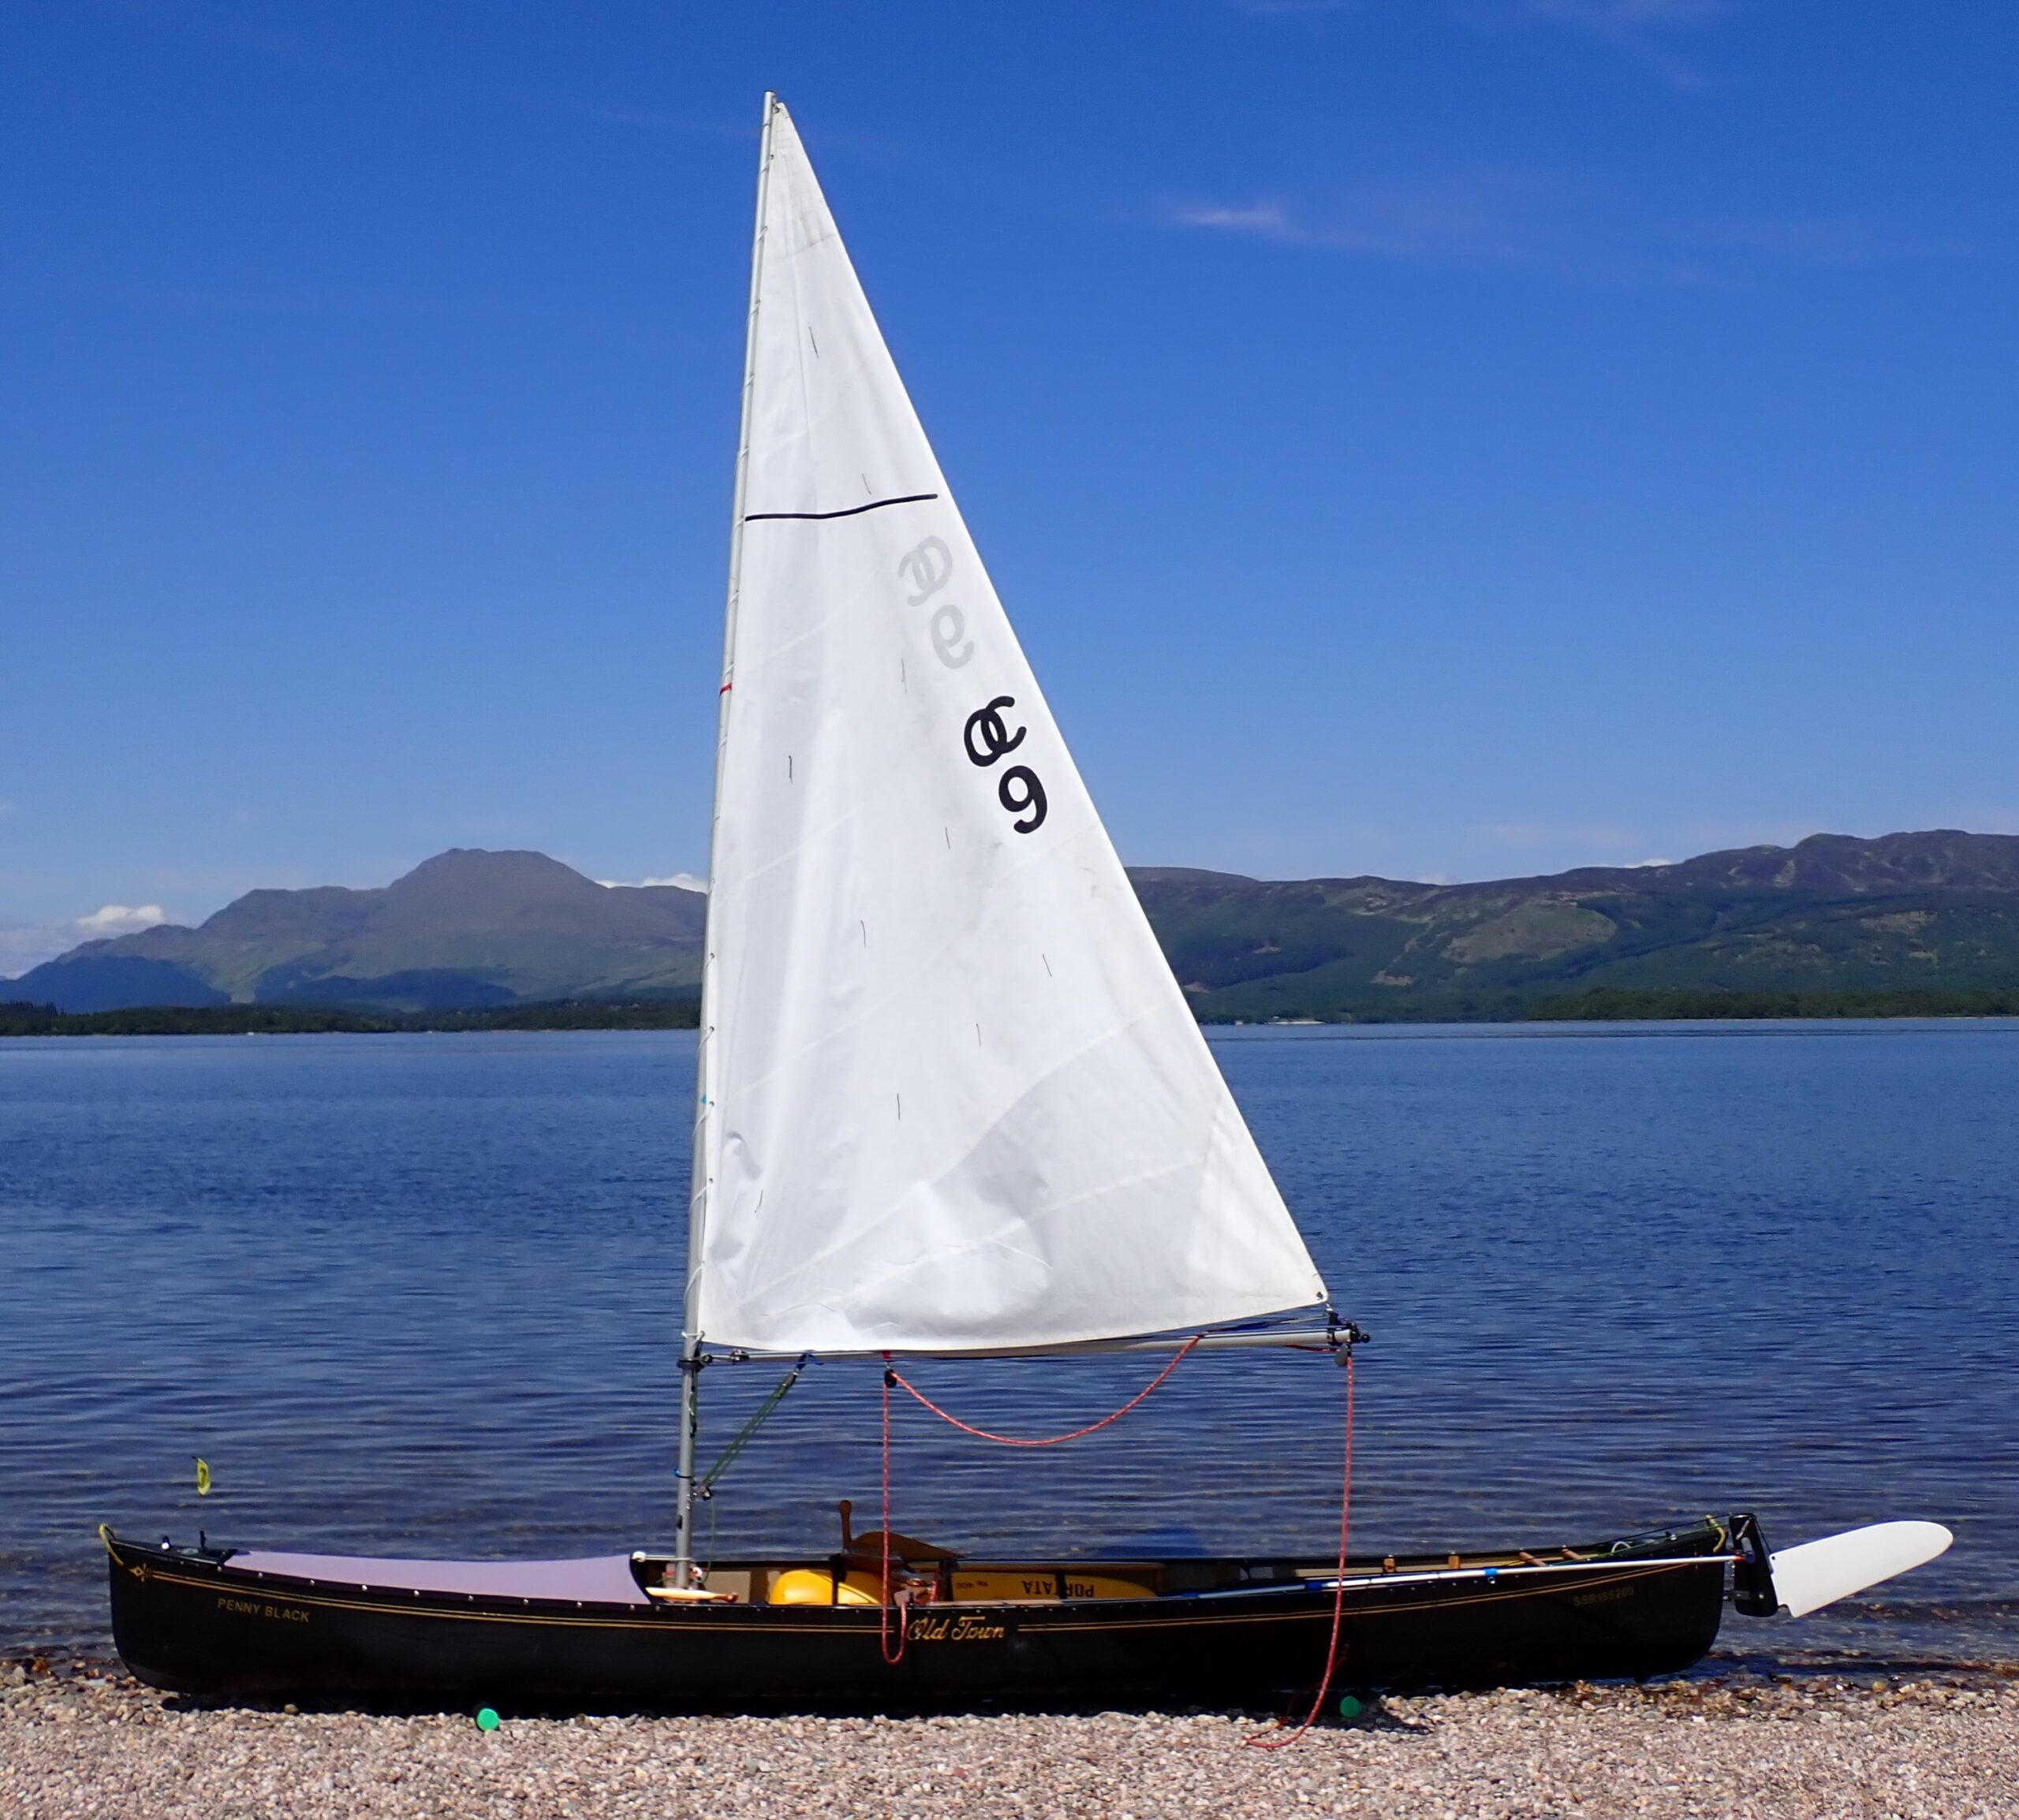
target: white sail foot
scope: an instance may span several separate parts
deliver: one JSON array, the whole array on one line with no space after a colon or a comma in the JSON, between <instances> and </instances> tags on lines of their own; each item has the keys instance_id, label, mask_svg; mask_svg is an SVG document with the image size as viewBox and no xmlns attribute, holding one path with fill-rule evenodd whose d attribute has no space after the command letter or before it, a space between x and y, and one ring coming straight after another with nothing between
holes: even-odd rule
<instances>
[{"instance_id":1,"label":"white sail foot","mask_svg":"<svg viewBox=\"0 0 2019 1820\"><path fill-rule=\"evenodd\" d=\"M1775 1597L1789 1615L1800 1617L1932 1561L1946 1550L1954 1538L1946 1527L1928 1520L1905 1520L1882 1523L1836 1534L1771 1553L1769 1560Z\"/></svg>"}]
</instances>

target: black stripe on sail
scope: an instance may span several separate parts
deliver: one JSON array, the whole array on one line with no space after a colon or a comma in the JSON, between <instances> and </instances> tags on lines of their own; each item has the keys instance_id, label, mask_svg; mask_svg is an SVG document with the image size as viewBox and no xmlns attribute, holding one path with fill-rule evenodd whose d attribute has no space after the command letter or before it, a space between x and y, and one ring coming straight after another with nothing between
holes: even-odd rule
<instances>
[{"instance_id":1,"label":"black stripe on sail","mask_svg":"<svg viewBox=\"0 0 2019 1820\"><path fill-rule=\"evenodd\" d=\"M939 497L935 492L920 494L900 496L871 502L862 505L832 512L793 512L756 513L745 514L745 522L788 520L825 520L844 518L890 506L934 500Z\"/></svg>"}]
</instances>

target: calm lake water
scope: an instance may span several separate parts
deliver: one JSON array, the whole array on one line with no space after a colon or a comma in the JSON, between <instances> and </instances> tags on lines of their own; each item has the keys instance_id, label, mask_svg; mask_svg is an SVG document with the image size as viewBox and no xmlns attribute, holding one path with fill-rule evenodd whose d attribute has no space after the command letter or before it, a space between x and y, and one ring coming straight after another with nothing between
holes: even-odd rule
<instances>
[{"instance_id":1,"label":"calm lake water","mask_svg":"<svg viewBox=\"0 0 2019 1820\"><path fill-rule=\"evenodd\" d=\"M1721 1649L1793 1661L1842 1653L1888 1661L2019 1658L2019 1023L1417 1028L1220 1032L1214 1046L1342 1307L1377 1336L1361 1356L1353 1529L1360 1549L1576 1541L1713 1511L1755 1508L1775 1546L1884 1516L1934 1516L1957 1532L1950 1555L1842 1616L1771 1624L1731 1618ZM12 1041L0 1045L0 1649L105 1643L103 1564L93 1527L330 1551L528 1554L621 1550L668 1537L692 1035L604 1034ZM1329 1548L1335 1535L1342 1374L1321 1358L1236 1356L1190 1359L1143 1409L1094 1438L1036 1455L968 1440L912 1404L896 1412L898 1527L964 1549ZM816 1365L722 1487L718 1546L834 1546L836 1498L878 1499L879 1374L867 1363ZM1016 1432L1053 1433L1104 1413L1156 1369L1140 1360L919 1367L916 1378L963 1415ZM708 1373L704 1461L771 1386L774 1369L751 1364ZM216 1483L200 1504L192 1470L201 1454Z\"/></svg>"}]
</instances>

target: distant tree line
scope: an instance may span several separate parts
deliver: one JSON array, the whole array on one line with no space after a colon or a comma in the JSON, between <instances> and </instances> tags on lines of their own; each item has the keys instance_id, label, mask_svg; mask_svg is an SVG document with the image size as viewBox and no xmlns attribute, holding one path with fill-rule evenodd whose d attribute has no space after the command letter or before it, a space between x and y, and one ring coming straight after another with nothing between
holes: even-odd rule
<instances>
[{"instance_id":1,"label":"distant tree line","mask_svg":"<svg viewBox=\"0 0 2019 1820\"><path fill-rule=\"evenodd\" d=\"M51 1006L20 1001L0 1003L0 1036L211 1035L347 1033L373 1034L499 1031L689 1029L698 1024L698 1002L684 999L559 1001L479 1009L407 1013L336 1007L252 1005L205 1007L147 1007L84 1013L65 1013ZM1333 1006L1304 1016L1320 1022L1500 1022L2019 1016L2019 990L1946 991L1913 990L1777 992L1597 988L1580 994L1526 1000L1511 995L1483 994L1400 1009L1391 1001L1364 1006Z\"/></svg>"},{"instance_id":2,"label":"distant tree line","mask_svg":"<svg viewBox=\"0 0 2019 1820\"><path fill-rule=\"evenodd\" d=\"M2019 1016L2019 990L1950 991L1913 989L1789 992L1701 990L1646 990L1596 987L1579 995L1547 998L1531 1003L1525 1016L1532 1020L1613 1020L1892 1018Z\"/></svg>"},{"instance_id":3,"label":"distant tree line","mask_svg":"<svg viewBox=\"0 0 2019 1820\"><path fill-rule=\"evenodd\" d=\"M637 1001L565 1001L471 1009L406 1013L332 1007L252 1005L201 1007L142 1007L93 1013L65 1013L50 1005L17 1001L0 1003L0 1036L211 1035L502 1031L693 1028L698 1024L698 1005L693 998Z\"/></svg>"},{"instance_id":4,"label":"distant tree line","mask_svg":"<svg viewBox=\"0 0 2019 1820\"><path fill-rule=\"evenodd\" d=\"M1274 1007L1266 1018L1202 1016L1206 1024L1306 1023L1375 1024L1704 1020L1860 1019L2019 1016L2019 989L1945 990L1916 989L1770 991L1686 989L1592 988L1581 994L1542 996L1505 991L1425 996L1398 1001L1392 994L1377 1001Z\"/></svg>"}]
</instances>

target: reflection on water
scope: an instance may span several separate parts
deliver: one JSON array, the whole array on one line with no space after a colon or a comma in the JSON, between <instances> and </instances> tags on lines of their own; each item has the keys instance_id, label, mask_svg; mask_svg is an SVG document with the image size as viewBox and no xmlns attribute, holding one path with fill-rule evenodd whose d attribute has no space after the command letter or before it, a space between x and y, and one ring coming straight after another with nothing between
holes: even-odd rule
<instances>
[{"instance_id":1,"label":"reflection on water","mask_svg":"<svg viewBox=\"0 0 2019 1820\"><path fill-rule=\"evenodd\" d=\"M1949 1659L2019 1655L2019 1416L2009 1385L2019 1193L2019 1024L1256 1031L1220 1033L1215 1047L1342 1309L1377 1335L1360 1357L1354 1533L1368 1550L1573 1540L1732 1508L1756 1508L1774 1543L1894 1515L1935 1516L1957 1531L1951 1555L1846 1617L1728 1628L1728 1646ZM103 1640L104 1595L92 1525L342 1552L530 1553L629 1549L668 1535L691 1035L644 1034L9 1041L0 1054L0 1643ZM969 1550L1302 1548L1323 1553L1335 1535L1342 1374L1323 1358L1226 1354L1190 1359L1143 1409L1088 1441L1036 1453L987 1446L898 1398L894 1515L902 1529ZM833 1545L837 1497L878 1498L879 1373L860 1363L816 1364L728 1478L711 1512L720 1549ZM918 1366L906 1374L964 1418L1014 1433L1057 1433L1123 1401L1159 1367L1140 1359ZM704 1462L771 1387L776 1369L750 1363L708 1372ZM196 1499L195 1456L211 1462L216 1490Z\"/></svg>"}]
</instances>

